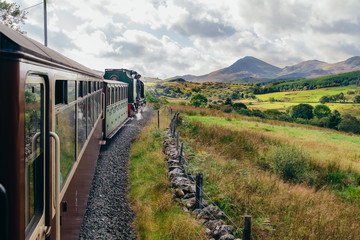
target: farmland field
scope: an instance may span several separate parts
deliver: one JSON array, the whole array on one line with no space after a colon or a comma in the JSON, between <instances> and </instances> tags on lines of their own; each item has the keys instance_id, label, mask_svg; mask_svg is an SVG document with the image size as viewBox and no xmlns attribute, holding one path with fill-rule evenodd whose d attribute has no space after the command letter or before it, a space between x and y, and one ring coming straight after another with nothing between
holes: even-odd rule
<instances>
[{"instance_id":1,"label":"farmland field","mask_svg":"<svg viewBox=\"0 0 360 240\"><path fill-rule=\"evenodd\" d=\"M358 88L355 86L346 86L344 87L324 88L312 90L303 91L299 91L279 92L266 94L256 95L258 99L265 101L268 101L269 98L274 98L278 100L285 100L290 102L303 103L318 103L320 98L323 96L329 95L333 95L337 94L342 93L346 94L349 91L354 91Z\"/></svg>"},{"instance_id":2,"label":"farmland field","mask_svg":"<svg viewBox=\"0 0 360 240\"><path fill-rule=\"evenodd\" d=\"M283 143L294 144L303 148L303 150L308 152L319 162L327 164L327 163L332 162L339 164L343 170L347 170L352 167L354 171L360 174L360 136L340 133L336 131L321 129L309 129L301 125L295 127L275 125L271 120L269 123L264 123L241 120L233 120L229 121L224 118L197 116L188 116L189 119L201 122L208 125L216 125L232 129L246 129L260 133L269 138L278 140Z\"/></svg>"},{"instance_id":3,"label":"farmland field","mask_svg":"<svg viewBox=\"0 0 360 240\"><path fill-rule=\"evenodd\" d=\"M195 172L202 172L204 176L204 191L211 196L213 201L219 204L238 226L242 226L242 216L247 214L253 216L253 223L254 239L356 239L360 216L359 212L360 198L359 184L360 174L360 135L353 135L317 127L284 122L244 117L236 114L226 114L207 109L197 111L188 106L173 106L173 110L182 112L182 122L180 134L186 143L185 151L187 155L190 169ZM308 163L307 167L303 168L304 174L298 179L290 180L274 169L274 161L278 158L289 163L295 159L307 159Z\"/></svg>"}]
</instances>

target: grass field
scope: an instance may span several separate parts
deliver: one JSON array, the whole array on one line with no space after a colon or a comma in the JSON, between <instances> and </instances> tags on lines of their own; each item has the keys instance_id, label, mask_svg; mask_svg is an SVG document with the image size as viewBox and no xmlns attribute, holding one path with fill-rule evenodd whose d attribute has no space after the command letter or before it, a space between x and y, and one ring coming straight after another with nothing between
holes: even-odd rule
<instances>
[{"instance_id":1,"label":"grass field","mask_svg":"<svg viewBox=\"0 0 360 240\"><path fill-rule=\"evenodd\" d=\"M279 155L291 156L288 152L290 143L301 150L300 155L305 156L316 154L323 157L324 152L328 151L332 154L340 154L345 147L352 146L343 151L357 151L353 154L358 154L359 138L348 135L338 134L334 132L284 126L251 121L233 120L224 117L198 116L186 116L183 124L181 135L187 143L186 149L190 164L189 168L196 172L202 172L204 176L204 184L205 190L212 198L234 221L238 226L242 226L242 216L246 214L253 215L253 239L357 239L360 233L358 229L360 225L360 204L359 191L351 187L348 194L355 201L347 201L334 191L324 187L317 190L306 184L300 184L284 181L278 174L267 169L259 167L259 162L268 158L269 153L275 149ZM360 154L352 159L358 164ZM318 161L314 156L311 161ZM316 153L318 147L320 153Z\"/></svg>"},{"instance_id":2,"label":"grass field","mask_svg":"<svg viewBox=\"0 0 360 240\"><path fill-rule=\"evenodd\" d=\"M355 86L347 86L343 87L325 88L305 91L299 91L279 92L266 94L262 94L256 95L256 97L264 101L268 101L269 98L274 98L278 100L286 100L290 102L303 103L318 103L320 98L323 96L329 95L333 95L341 93L341 92L345 94L349 91L354 91L358 88Z\"/></svg>"},{"instance_id":3,"label":"grass field","mask_svg":"<svg viewBox=\"0 0 360 240\"><path fill-rule=\"evenodd\" d=\"M323 129L316 130L314 129L309 129L300 125L297 127L281 126L269 123L264 123L239 120L232 120L230 121L224 118L199 116L188 116L189 119L198 121L204 124L223 126L230 129L236 129L240 130L245 129L261 133L268 138L277 140L281 142L295 145L310 153L316 161L322 164L336 163L345 171L351 169L360 174L360 136L354 135L343 134L335 131Z\"/></svg>"}]
</instances>

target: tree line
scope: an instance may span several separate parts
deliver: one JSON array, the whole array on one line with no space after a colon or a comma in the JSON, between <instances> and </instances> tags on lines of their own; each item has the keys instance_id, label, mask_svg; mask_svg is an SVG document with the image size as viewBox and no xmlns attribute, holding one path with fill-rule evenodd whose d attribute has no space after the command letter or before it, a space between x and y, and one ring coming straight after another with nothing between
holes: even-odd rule
<instances>
[{"instance_id":1,"label":"tree line","mask_svg":"<svg viewBox=\"0 0 360 240\"><path fill-rule=\"evenodd\" d=\"M344 73L331 76L309 79L303 79L289 80L285 81L285 80L272 83L266 86L262 86L259 84L252 85L249 90L254 94L263 94L275 92L290 91L296 91L309 90L330 87L336 87L352 85L360 85L360 71L353 71L355 72Z\"/></svg>"}]
</instances>

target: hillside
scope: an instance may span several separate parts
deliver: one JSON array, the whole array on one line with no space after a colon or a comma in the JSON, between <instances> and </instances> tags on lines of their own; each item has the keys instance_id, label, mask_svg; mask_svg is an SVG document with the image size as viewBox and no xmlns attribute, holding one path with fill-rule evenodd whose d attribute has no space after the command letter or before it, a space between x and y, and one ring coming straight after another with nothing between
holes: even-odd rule
<instances>
[{"instance_id":1,"label":"hillside","mask_svg":"<svg viewBox=\"0 0 360 240\"><path fill-rule=\"evenodd\" d=\"M317 77L333 75L341 73L354 71L360 69L360 57L353 57L344 61L332 64L327 63L316 60L305 61L295 65L285 67L279 74L278 78L283 79L306 78L315 78Z\"/></svg>"},{"instance_id":2,"label":"hillside","mask_svg":"<svg viewBox=\"0 0 360 240\"><path fill-rule=\"evenodd\" d=\"M248 83L263 83L272 82L276 79L282 79L286 80L290 79L309 78L313 78L325 76L329 76L342 73L360 70L360 57L356 56L340 62L332 64L316 60L305 61L291 66L287 66L282 69L253 57L248 56L240 59L230 66L201 76L188 75L173 77L176 78L182 78L188 81L201 82L225 82Z\"/></svg>"}]
</instances>

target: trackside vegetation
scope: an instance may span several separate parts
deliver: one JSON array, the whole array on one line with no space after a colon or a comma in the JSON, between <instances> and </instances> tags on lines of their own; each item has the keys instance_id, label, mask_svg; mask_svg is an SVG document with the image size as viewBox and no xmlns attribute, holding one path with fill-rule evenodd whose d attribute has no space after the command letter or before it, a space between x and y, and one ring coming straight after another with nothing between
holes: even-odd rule
<instances>
[{"instance_id":1,"label":"trackside vegetation","mask_svg":"<svg viewBox=\"0 0 360 240\"><path fill-rule=\"evenodd\" d=\"M206 239L204 228L197 223L189 214L183 211L180 206L173 201L169 181L167 177L167 169L165 165L164 156L162 152L162 144L165 134L165 127L168 126L170 117L165 115L161 114L161 121L160 131L157 127L157 119L155 118L148 124L134 142L131 157L129 168L130 180L130 198L133 208L136 212L135 227L138 234L138 239L156 239L160 240L165 239Z\"/></svg>"}]
</instances>

